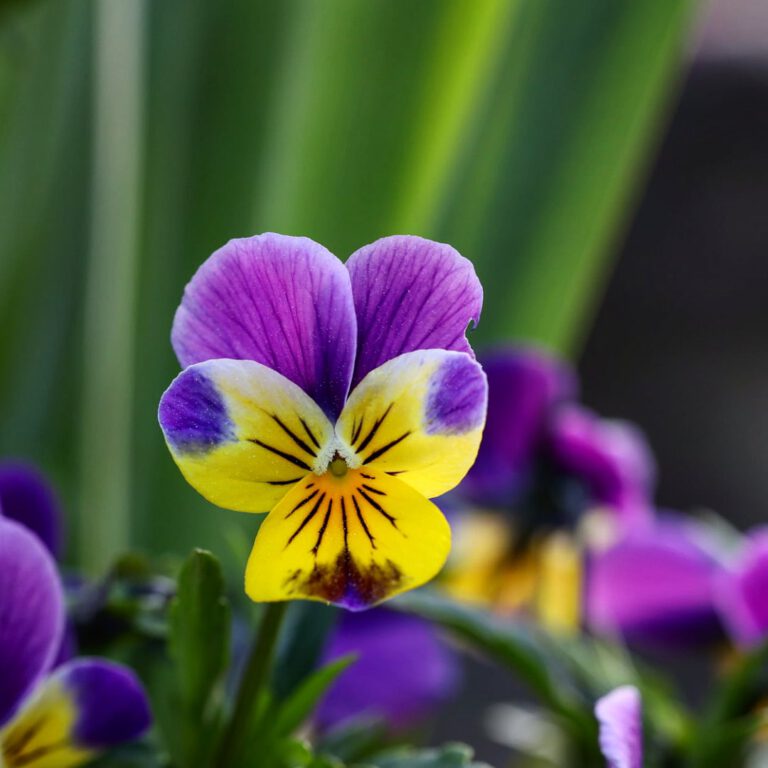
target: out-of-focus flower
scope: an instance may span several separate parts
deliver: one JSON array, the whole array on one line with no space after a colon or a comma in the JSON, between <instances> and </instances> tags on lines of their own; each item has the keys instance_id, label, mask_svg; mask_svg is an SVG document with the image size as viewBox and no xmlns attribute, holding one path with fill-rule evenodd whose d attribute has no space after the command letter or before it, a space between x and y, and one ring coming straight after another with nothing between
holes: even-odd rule
<instances>
[{"instance_id":1,"label":"out-of-focus flower","mask_svg":"<svg viewBox=\"0 0 768 768\"><path fill-rule=\"evenodd\" d=\"M466 504L465 512L453 516L456 549L449 566L445 584L456 596L491 602L504 611L537 605L540 617L552 628L569 630L580 624L584 542L613 537L623 527L647 526L653 518L651 499L655 474L653 458L641 433L629 423L602 419L575 402L577 387L575 373L563 362L537 349L512 348L495 352L483 360L490 388L487 425L477 460L456 493Z\"/></svg>"},{"instance_id":2,"label":"out-of-focus flower","mask_svg":"<svg viewBox=\"0 0 768 768\"><path fill-rule=\"evenodd\" d=\"M717 586L717 604L726 627L730 635L736 643L742 646L751 646L768 639L768 529L763 528L753 532L746 537L742 549L732 566L723 572Z\"/></svg>"},{"instance_id":3,"label":"out-of-focus flower","mask_svg":"<svg viewBox=\"0 0 768 768\"><path fill-rule=\"evenodd\" d=\"M382 608L360 614L344 613L325 651L324 661L329 662L349 654L356 654L357 660L344 671L325 697L316 714L316 720L320 728L327 730L355 719L368 717L381 718L395 731L413 727L426 718L455 691L459 676L458 658L444 643L435 627L422 619Z\"/></svg>"},{"instance_id":4,"label":"out-of-focus flower","mask_svg":"<svg viewBox=\"0 0 768 768\"><path fill-rule=\"evenodd\" d=\"M22 524L38 536L56 559L60 556L62 547L62 531L60 506L53 490L44 476L34 467L28 464L16 461L2 461L0 465L0 514Z\"/></svg>"},{"instance_id":5,"label":"out-of-focus flower","mask_svg":"<svg viewBox=\"0 0 768 768\"><path fill-rule=\"evenodd\" d=\"M8 768L67 768L84 763L106 749L139 736L149 727L150 717L146 698L139 682L129 670L113 663L95 659L80 659L68 662L51 672L64 628L63 594L55 564L39 538L15 521L0 518L0 747L1 763Z\"/></svg>"},{"instance_id":6,"label":"out-of-focus flower","mask_svg":"<svg viewBox=\"0 0 768 768\"><path fill-rule=\"evenodd\" d=\"M606 759L608 768L642 768L643 754L642 702L640 692L634 686L624 686L614 690L596 702L595 712L599 725L599 739L601 751Z\"/></svg>"},{"instance_id":7,"label":"out-of-focus flower","mask_svg":"<svg viewBox=\"0 0 768 768\"><path fill-rule=\"evenodd\" d=\"M716 606L715 589L724 569L725 555L702 523L677 515L663 514L651 526L629 531L616 543L603 550L594 550L590 554L585 601L586 623L595 631L613 636L620 636L630 642L647 646L666 647L685 647L708 644L722 638L722 629Z\"/></svg>"},{"instance_id":8,"label":"out-of-focus flower","mask_svg":"<svg viewBox=\"0 0 768 768\"><path fill-rule=\"evenodd\" d=\"M269 234L229 242L203 264L187 287L173 324L172 341L183 370L162 397L158 417L172 455L189 483L215 505L244 512L269 512L257 535L246 572L246 592L256 602L308 597L359 610L431 579L441 569L450 548L450 529L441 511L429 499L451 490L463 477L476 457L485 418L487 381L464 335L468 323L479 319L483 294L472 265L449 246L413 237L387 237L357 251L345 266L323 247L308 239Z\"/></svg>"}]
</instances>

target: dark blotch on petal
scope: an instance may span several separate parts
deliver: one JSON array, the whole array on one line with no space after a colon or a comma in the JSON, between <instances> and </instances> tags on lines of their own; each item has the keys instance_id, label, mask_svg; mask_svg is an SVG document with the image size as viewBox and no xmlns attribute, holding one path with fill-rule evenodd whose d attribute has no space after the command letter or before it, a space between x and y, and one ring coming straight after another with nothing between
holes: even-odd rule
<instances>
[{"instance_id":1,"label":"dark blotch on petal","mask_svg":"<svg viewBox=\"0 0 768 768\"><path fill-rule=\"evenodd\" d=\"M159 421L167 439L176 450L187 453L206 452L227 440L233 439L233 427L222 398L212 381L203 374L193 368L189 368L179 375L164 394L159 407Z\"/></svg>"},{"instance_id":2,"label":"dark blotch on petal","mask_svg":"<svg viewBox=\"0 0 768 768\"><path fill-rule=\"evenodd\" d=\"M483 423L487 404L487 385L485 376L480 366L466 354L457 354L445 360L432 377L426 407L427 434L462 435L477 428Z\"/></svg>"},{"instance_id":3,"label":"dark blotch on petal","mask_svg":"<svg viewBox=\"0 0 768 768\"><path fill-rule=\"evenodd\" d=\"M349 553L343 551L333 565L316 565L309 574L297 570L289 580L296 585L296 592L319 598L353 611L364 610L383 600L399 587L402 581L402 574L398 567L389 560L385 565L374 564L362 569Z\"/></svg>"}]
</instances>

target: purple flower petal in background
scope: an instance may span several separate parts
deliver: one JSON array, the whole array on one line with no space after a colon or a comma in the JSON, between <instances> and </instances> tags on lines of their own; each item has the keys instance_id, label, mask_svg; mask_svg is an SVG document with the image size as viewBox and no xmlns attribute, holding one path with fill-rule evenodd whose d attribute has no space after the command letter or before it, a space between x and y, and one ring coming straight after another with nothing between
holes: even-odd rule
<instances>
[{"instance_id":1,"label":"purple flower petal in background","mask_svg":"<svg viewBox=\"0 0 768 768\"><path fill-rule=\"evenodd\" d=\"M654 647L681 647L711 643L723 633L715 608L715 584L722 571L722 565L705 540L706 533L692 521L667 516L658 520L652 527L631 531L617 543L605 550L594 552L590 556L585 604L586 620L591 629L609 635L620 635L631 642Z\"/></svg>"},{"instance_id":2,"label":"purple flower petal in background","mask_svg":"<svg viewBox=\"0 0 768 768\"><path fill-rule=\"evenodd\" d=\"M594 504L611 508L626 523L649 521L652 517L651 495L655 481L655 464L652 454L642 433L630 423L601 419L586 408L570 403L557 409L551 424L548 449L555 465L562 471L580 478L587 486Z\"/></svg>"},{"instance_id":3,"label":"purple flower petal in background","mask_svg":"<svg viewBox=\"0 0 768 768\"><path fill-rule=\"evenodd\" d=\"M61 516L60 506L53 490L42 474L33 466L14 461L0 462L0 514L6 517L17 521L37 534L56 559L60 556L62 541Z\"/></svg>"},{"instance_id":4,"label":"purple flower petal in background","mask_svg":"<svg viewBox=\"0 0 768 768\"><path fill-rule=\"evenodd\" d=\"M268 233L253 237L233 240L213 254L198 270L188 285L174 321L172 342L182 368L209 359L226 358L253 360L274 369L298 385L314 399L329 416L338 417L349 388L357 342L356 321L349 275L343 264L325 248L309 239Z\"/></svg>"},{"instance_id":5,"label":"purple flower petal in background","mask_svg":"<svg viewBox=\"0 0 768 768\"><path fill-rule=\"evenodd\" d=\"M455 690L459 677L458 659L442 641L435 627L419 618L380 608L354 614L344 613L324 655L324 663L352 653L359 657L339 678L322 701L316 715L319 726L326 730L355 718L369 716L383 718L394 731L416 725L426 717Z\"/></svg>"},{"instance_id":6,"label":"purple flower petal in background","mask_svg":"<svg viewBox=\"0 0 768 768\"><path fill-rule=\"evenodd\" d=\"M743 549L734 567L723 573L717 586L717 603L728 632L737 643L744 646L750 646L765 640L768 635L768 529L761 529L748 535Z\"/></svg>"},{"instance_id":7,"label":"purple flower petal in background","mask_svg":"<svg viewBox=\"0 0 768 768\"><path fill-rule=\"evenodd\" d=\"M606 759L608 768L641 768L643 762L642 703L640 692L633 686L622 686L598 700L595 706L595 714L599 723L599 739L601 751Z\"/></svg>"},{"instance_id":8,"label":"purple flower petal in background","mask_svg":"<svg viewBox=\"0 0 768 768\"><path fill-rule=\"evenodd\" d=\"M15 712L21 702L52 664L59 645L64 620L62 591L53 559L38 538L17 522L0 518L0 726L4 725Z\"/></svg>"},{"instance_id":9,"label":"purple flower petal in background","mask_svg":"<svg viewBox=\"0 0 768 768\"><path fill-rule=\"evenodd\" d=\"M462 490L480 503L509 503L523 488L539 456L550 413L556 404L576 395L577 385L575 375L569 366L555 357L537 349L520 347L500 350L482 357L481 361L488 377L489 395L487 421L482 444L476 462L462 485Z\"/></svg>"},{"instance_id":10,"label":"purple flower petal in background","mask_svg":"<svg viewBox=\"0 0 768 768\"><path fill-rule=\"evenodd\" d=\"M70 662L58 669L50 679L50 683L58 684L71 696L78 714L73 733L73 742L94 750L103 750L137 738L148 729L151 721L148 703L141 684L132 671L122 666L105 660L82 658Z\"/></svg>"},{"instance_id":11,"label":"purple flower petal in background","mask_svg":"<svg viewBox=\"0 0 768 768\"><path fill-rule=\"evenodd\" d=\"M428 349L454 350L474 354L464 335L470 322L478 324L482 305L482 288L471 263L450 246L414 236L393 236L383 238L360 249L351 256L347 263L351 280L358 325L358 347L353 386L360 382L366 374L387 361L407 352Z\"/></svg>"}]
</instances>

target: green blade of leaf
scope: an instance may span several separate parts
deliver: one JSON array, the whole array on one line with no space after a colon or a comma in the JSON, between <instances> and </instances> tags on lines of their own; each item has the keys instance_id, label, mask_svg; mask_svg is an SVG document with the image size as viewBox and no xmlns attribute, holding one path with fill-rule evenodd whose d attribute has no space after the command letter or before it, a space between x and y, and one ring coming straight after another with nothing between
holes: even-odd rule
<instances>
[{"instance_id":1,"label":"green blade of leaf","mask_svg":"<svg viewBox=\"0 0 768 768\"><path fill-rule=\"evenodd\" d=\"M227 667L229 658L230 611L225 592L225 585L220 566L216 558L209 552L197 549L189 556L184 564L178 580L178 592L171 605L169 626L170 632L169 640L171 652L178 664L179 682L183 699L194 711L203 712L211 694Z\"/></svg>"}]
</instances>

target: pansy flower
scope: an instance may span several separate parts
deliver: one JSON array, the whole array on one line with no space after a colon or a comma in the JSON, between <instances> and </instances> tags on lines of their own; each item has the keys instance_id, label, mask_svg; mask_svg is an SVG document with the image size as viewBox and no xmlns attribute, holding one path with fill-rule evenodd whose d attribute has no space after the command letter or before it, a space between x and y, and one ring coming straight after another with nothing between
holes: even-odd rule
<instances>
[{"instance_id":1,"label":"pansy flower","mask_svg":"<svg viewBox=\"0 0 768 768\"><path fill-rule=\"evenodd\" d=\"M173 458L190 484L215 505L244 512L269 512L258 533L246 571L246 592L256 602L308 597L359 610L431 579L441 567L450 548L450 529L441 511L429 500L454 488L475 459L486 417L486 380L465 337L466 326L479 318L483 294L472 265L449 246L409 236L387 237L359 250L344 264L319 244L305 238L266 234L228 242L202 265L188 285L173 324L172 344L184 369L161 398L159 420Z\"/></svg>"},{"instance_id":2,"label":"pansy flower","mask_svg":"<svg viewBox=\"0 0 768 768\"><path fill-rule=\"evenodd\" d=\"M83 764L105 750L141 735L149 725L150 718L145 695L133 673L119 665L103 660L85 658L69 661L53 670L64 626L63 594L55 564L39 538L17 522L0 517L0 764L9 768L66 768Z\"/></svg>"},{"instance_id":3,"label":"pansy flower","mask_svg":"<svg viewBox=\"0 0 768 768\"><path fill-rule=\"evenodd\" d=\"M595 713L599 726L599 740L601 752L606 759L607 768L642 768L643 758L642 702L640 692L633 686L623 686L612 691L597 701L595 708Z\"/></svg>"},{"instance_id":4,"label":"pansy flower","mask_svg":"<svg viewBox=\"0 0 768 768\"><path fill-rule=\"evenodd\" d=\"M442 639L437 628L423 619L384 608L379 608L363 613L347 613L343 614L325 649L323 660L327 663L353 653L357 659L341 675L323 699L315 717L318 726L325 731L361 718L381 718L392 731L400 731L417 726L430 715L455 692L460 674L458 658Z\"/></svg>"},{"instance_id":5,"label":"pansy flower","mask_svg":"<svg viewBox=\"0 0 768 768\"><path fill-rule=\"evenodd\" d=\"M595 520L599 520L599 535L612 535L615 528L646 526L653 517L651 498L654 480L654 462L642 434L629 423L602 419L578 403L576 373L560 359L530 347L499 349L482 360L489 382L488 423L477 460L456 494L466 511L456 516L457 552L450 565L447 584L458 596L491 601L505 610L535 605L551 626L567 628L579 622L583 564L582 540L595 535Z\"/></svg>"},{"instance_id":6,"label":"pansy flower","mask_svg":"<svg viewBox=\"0 0 768 768\"><path fill-rule=\"evenodd\" d=\"M618 636L634 645L658 649L678 650L714 644L724 639L723 625L717 602L717 590L726 575L727 548L702 521L665 511L649 526L627 531L617 540L606 547L593 549L590 553L584 600L585 622L594 632L613 637ZM734 574L722 588L734 597L726 601L733 615L738 615L735 587L739 582Z\"/></svg>"}]
</instances>

